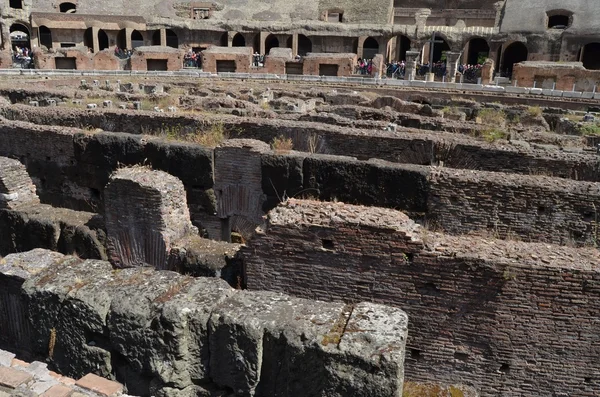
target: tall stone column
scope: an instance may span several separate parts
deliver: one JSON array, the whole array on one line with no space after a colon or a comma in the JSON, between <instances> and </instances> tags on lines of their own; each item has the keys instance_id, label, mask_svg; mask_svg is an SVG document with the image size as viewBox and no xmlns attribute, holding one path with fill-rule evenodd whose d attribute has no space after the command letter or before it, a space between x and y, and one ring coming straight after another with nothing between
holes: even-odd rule
<instances>
[{"instance_id":1,"label":"tall stone column","mask_svg":"<svg viewBox=\"0 0 600 397\"><path fill-rule=\"evenodd\" d=\"M164 47L167 46L166 31L167 30L163 28L161 29L160 30L160 45Z\"/></svg>"},{"instance_id":2,"label":"tall stone column","mask_svg":"<svg viewBox=\"0 0 600 397\"><path fill-rule=\"evenodd\" d=\"M132 49L132 40L131 40L133 29L129 28L126 28L125 31L125 36L126 48L128 49Z\"/></svg>"},{"instance_id":3,"label":"tall stone column","mask_svg":"<svg viewBox=\"0 0 600 397\"><path fill-rule=\"evenodd\" d=\"M97 27L92 27L92 36L93 46L92 51L93 53L97 53L99 50L99 41L98 36L99 28Z\"/></svg>"},{"instance_id":4,"label":"tall stone column","mask_svg":"<svg viewBox=\"0 0 600 397\"><path fill-rule=\"evenodd\" d=\"M456 73L459 60L461 56L461 52L446 52L446 58L447 58L446 62L447 74L448 78L447 81L452 83L456 81Z\"/></svg>"},{"instance_id":5,"label":"tall stone column","mask_svg":"<svg viewBox=\"0 0 600 397\"><path fill-rule=\"evenodd\" d=\"M298 55L298 34L296 33L294 33L292 37L292 54L295 58L296 55Z\"/></svg>"},{"instance_id":6,"label":"tall stone column","mask_svg":"<svg viewBox=\"0 0 600 397\"><path fill-rule=\"evenodd\" d=\"M413 80L415 79L417 59L419 57L420 53L419 51L407 51L406 54L405 78L405 80Z\"/></svg>"},{"instance_id":7,"label":"tall stone column","mask_svg":"<svg viewBox=\"0 0 600 397\"><path fill-rule=\"evenodd\" d=\"M266 38L268 37L269 33L267 32L260 32L260 49L259 53L263 55L268 55L267 54L265 54L266 48Z\"/></svg>"}]
</instances>

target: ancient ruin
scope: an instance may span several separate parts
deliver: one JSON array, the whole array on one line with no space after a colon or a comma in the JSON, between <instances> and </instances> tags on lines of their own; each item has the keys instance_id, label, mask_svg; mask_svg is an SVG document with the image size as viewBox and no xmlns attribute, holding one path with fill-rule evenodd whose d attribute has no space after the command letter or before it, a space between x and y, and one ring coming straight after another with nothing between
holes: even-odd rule
<instances>
[{"instance_id":1,"label":"ancient ruin","mask_svg":"<svg viewBox=\"0 0 600 397\"><path fill-rule=\"evenodd\" d=\"M595 7L584 1L427 1L189 2L142 1L114 2L8 0L0 9L0 395L42 396L239 397L355 397L594 396L600 394L600 254L598 250L600 195L600 96L597 92L600 48Z\"/></svg>"}]
</instances>

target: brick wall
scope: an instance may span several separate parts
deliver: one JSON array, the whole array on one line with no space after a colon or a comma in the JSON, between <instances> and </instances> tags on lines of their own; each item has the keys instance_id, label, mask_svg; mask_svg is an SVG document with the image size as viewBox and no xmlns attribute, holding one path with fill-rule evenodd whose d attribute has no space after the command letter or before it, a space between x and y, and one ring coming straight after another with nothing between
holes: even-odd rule
<instances>
[{"instance_id":1,"label":"brick wall","mask_svg":"<svg viewBox=\"0 0 600 397\"><path fill-rule=\"evenodd\" d=\"M552 88L552 82L555 82L555 90L572 91L574 86L576 91L593 91L594 87L600 79L600 72L596 70L586 70L581 63L577 62L566 63L544 62L522 62L514 66L513 79L517 81L519 87L533 87L535 81L538 88ZM544 81L549 85L543 86Z\"/></svg>"},{"instance_id":2,"label":"brick wall","mask_svg":"<svg viewBox=\"0 0 600 397\"><path fill-rule=\"evenodd\" d=\"M542 244L479 239L465 236L454 237L423 231L394 211L329 203L293 201L271 212L266 229L244 248L248 288L253 289L280 291L306 298L349 302L367 300L402 307L409 315L409 335L406 363L406 380L433 381L451 384L462 383L473 386L484 396L557 395L592 395L600 386L599 368L597 360L599 342L597 316L600 306L595 298L600 289L599 253L594 249L573 249Z\"/></svg>"}]
</instances>

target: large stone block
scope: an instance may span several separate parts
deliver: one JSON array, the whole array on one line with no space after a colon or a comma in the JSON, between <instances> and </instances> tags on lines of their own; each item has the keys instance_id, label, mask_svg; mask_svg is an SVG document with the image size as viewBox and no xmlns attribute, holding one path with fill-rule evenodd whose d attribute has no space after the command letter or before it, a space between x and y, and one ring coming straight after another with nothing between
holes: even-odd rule
<instances>
[{"instance_id":1,"label":"large stone block","mask_svg":"<svg viewBox=\"0 0 600 397\"><path fill-rule=\"evenodd\" d=\"M105 214L109 256L111 262L118 267L152 266L158 269L166 269L168 256L173 243L189 235L197 234L197 230L191 223L185 191L182 182L173 176L161 171L154 171L145 167L121 168L114 173L105 191Z\"/></svg>"},{"instance_id":2,"label":"large stone block","mask_svg":"<svg viewBox=\"0 0 600 397\"><path fill-rule=\"evenodd\" d=\"M25 204L34 204L39 203L39 199L36 193L36 189L24 165L20 162L16 160L4 157L0 157L0 209L6 208L13 209Z\"/></svg>"}]
</instances>

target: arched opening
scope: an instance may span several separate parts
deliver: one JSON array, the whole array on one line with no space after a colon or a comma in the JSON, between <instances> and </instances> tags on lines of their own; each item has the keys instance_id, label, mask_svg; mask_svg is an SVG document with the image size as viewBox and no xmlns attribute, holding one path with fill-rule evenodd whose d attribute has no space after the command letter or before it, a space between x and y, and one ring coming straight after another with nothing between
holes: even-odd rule
<instances>
[{"instance_id":1,"label":"arched opening","mask_svg":"<svg viewBox=\"0 0 600 397\"><path fill-rule=\"evenodd\" d=\"M133 30L131 36L131 43L132 49L139 47L144 45L144 38L141 32L137 31L138 30Z\"/></svg>"},{"instance_id":2,"label":"arched opening","mask_svg":"<svg viewBox=\"0 0 600 397\"><path fill-rule=\"evenodd\" d=\"M478 64L482 65L489 56L490 48L486 40L482 38L473 38L467 43L468 49L466 64L476 65Z\"/></svg>"},{"instance_id":3,"label":"arched opening","mask_svg":"<svg viewBox=\"0 0 600 397\"><path fill-rule=\"evenodd\" d=\"M512 72L515 64L527 60L528 54L527 48L524 43L520 42L514 42L507 47L504 51L503 60L503 73L508 77L512 76Z\"/></svg>"},{"instance_id":4,"label":"arched opening","mask_svg":"<svg viewBox=\"0 0 600 397\"><path fill-rule=\"evenodd\" d=\"M88 47L91 50L93 50L93 32L91 27L90 26L84 33L84 46Z\"/></svg>"},{"instance_id":5,"label":"arched opening","mask_svg":"<svg viewBox=\"0 0 600 397\"><path fill-rule=\"evenodd\" d=\"M74 3L68 2L64 2L59 5L59 11L62 13L75 13L76 11L76 6Z\"/></svg>"},{"instance_id":6,"label":"arched opening","mask_svg":"<svg viewBox=\"0 0 600 397\"><path fill-rule=\"evenodd\" d=\"M298 55L303 56L305 56L307 53L312 52L312 42L309 38L302 34L298 34Z\"/></svg>"},{"instance_id":7,"label":"arched opening","mask_svg":"<svg viewBox=\"0 0 600 397\"><path fill-rule=\"evenodd\" d=\"M268 55L271 49L274 48L279 47L279 41L274 35L270 34L265 40L265 55Z\"/></svg>"},{"instance_id":8,"label":"arched opening","mask_svg":"<svg viewBox=\"0 0 600 397\"><path fill-rule=\"evenodd\" d=\"M152 45L155 46L160 46L161 44L160 34L160 30L157 30L153 33L152 38Z\"/></svg>"},{"instance_id":9,"label":"arched opening","mask_svg":"<svg viewBox=\"0 0 600 397\"><path fill-rule=\"evenodd\" d=\"M246 45L245 39L243 35L239 33L236 33L233 38L232 41L232 46L235 47L245 47Z\"/></svg>"},{"instance_id":10,"label":"arched opening","mask_svg":"<svg viewBox=\"0 0 600 397\"><path fill-rule=\"evenodd\" d=\"M585 45L582 50L582 58L583 66L587 69L596 70L600 70L600 43L594 42L596 43L590 43Z\"/></svg>"},{"instance_id":11,"label":"arched opening","mask_svg":"<svg viewBox=\"0 0 600 397\"><path fill-rule=\"evenodd\" d=\"M23 9L23 0L10 0L9 3L10 8L17 9Z\"/></svg>"},{"instance_id":12,"label":"arched opening","mask_svg":"<svg viewBox=\"0 0 600 397\"><path fill-rule=\"evenodd\" d=\"M53 44L52 40L52 36L51 32L49 28L45 26L41 26L38 28L40 44L41 46L45 46L46 48L51 49Z\"/></svg>"},{"instance_id":13,"label":"arched opening","mask_svg":"<svg viewBox=\"0 0 600 397\"><path fill-rule=\"evenodd\" d=\"M561 30L566 29L571 26L572 22L573 13L570 11L562 9L552 10L547 12L547 29L559 29Z\"/></svg>"},{"instance_id":14,"label":"arched opening","mask_svg":"<svg viewBox=\"0 0 600 397\"><path fill-rule=\"evenodd\" d=\"M406 59L406 52L410 50L411 46L411 41L407 36L401 35L396 37L396 55L395 60L401 61L405 61Z\"/></svg>"},{"instance_id":15,"label":"arched opening","mask_svg":"<svg viewBox=\"0 0 600 397\"><path fill-rule=\"evenodd\" d=\"M442 41L434 44L433 59L433 63L444 62L446 59L445 53L450 50L450 46L446 40L444 38L440 37L435 37L436 41ZM427 58L429 58L430 54L427 54Z\"/></svg>"},{"instance_id":16,"label":"arched opening","mask_svg":"<svg viewBox=\"0 0 600 397\"><path fill-rule=\"evenodd\" d=\"M228 46L228 34L229 33L225 32L220 36L219 42L219 46L226 47Z\"/></svg>"},{"instance_id":17,"label":"arched opening","mask_svg":"<svg viewBox=\"0 0 600 397\"><path fill-rule=\"evenodd\" d=\"M290 36L286 41L286 48L294 49L293 48L293 36Z\"/></svg>"},{"instance_id":18,"label":"arched opening","mask_svg":"<svg viewBox=\"0 0 600 397\"><path fill-rule=\"evenodd\" d=\"M99 31L98 29L98 37L99 51L109 48L109 41L108 36L104 30L100 29Z\"/></svg>"},{"instance_id":19,"label":"arched opening","mask_svg":"<svg viewBox=\"0 0 600 397\"><path fill-rule=\"evenodd\" d=\"M178 48L179 44L178 42L178 38L177 34L173 31L167 28L166 33L166 46L174 48Z\"/></svg>"},{"instance_id":20,"label":"arched opening","mask_svg":"<svg viewBox=\"0 0 600 397\"><path fill-rule=\"evenodd\" d=\"M364 41L363 48L363 58L368 59L372 59L373 57L379 53L379 45L378 41L374 38L373 37L369 37Z\"/></svg>"},{"instance_id":21,"label":"arched opening","mask_svg":"<svg viewBox=\"0 0 600 397\"><path fill-rule=\"evenodd\" d=\"M117 35L116 44L118 48L123 49L127 49L126 38L126 31L125 29L121 29L118 33Z\"/></svg>"},{"instance_id":22,"label":"arched opening","mask_svg":"<svg viewBox=\"0 0 600 397\"><path fill-rule=\"evenodd\" d=\"M12 48L15 49L17 46L21 48L27 48L31 49L30 36L30 32L28 28L24 25L19 23L16 23L10 26L10 35Z\"/></svg>"}]
</instances>

